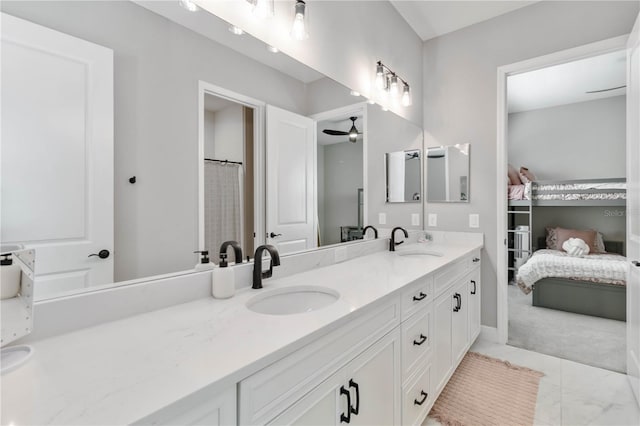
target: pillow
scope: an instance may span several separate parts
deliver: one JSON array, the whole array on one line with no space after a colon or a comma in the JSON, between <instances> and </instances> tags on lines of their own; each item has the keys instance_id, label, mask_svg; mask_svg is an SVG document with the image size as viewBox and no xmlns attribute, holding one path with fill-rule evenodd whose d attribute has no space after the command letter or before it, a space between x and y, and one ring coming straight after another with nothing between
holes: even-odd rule
<instances>
[{"instance_id":1,"label":"pillow","mask_svg":"<svg viewBox=\"0 0 640 426\"><path fill-rule=\"evenodd\" d=\"M546 227L546 248L556 250L562 250L562 243L558 245L558 239L556 230L561 228L550 227ZM602 233L595 231L596 235L593 246L592 248L590 244L590 253L606 253L606 251Z\"/></svg>"},{"instance_id":2,"label":"pillow","mask_svg":"<svg viewBox=\"0 0 640 426\"><path fill-rule=\"evenodd\" d=\"M560 250L564 242L571 238L578 238L584 241L589 247L590 252L594 253L598 252L595 243L597 236L597 231L593 230L576 230L572 229L556 228L556 246L556 250Z\"/></svg>"},{"instance_id":3,"label":"pillow","mask_svg":"<svg viewBox=\"0 0 640 426\"><path fill-rule=\"evenodd\" d=\"M523 181L521 181L517 170L510 164L508 166L508 174L509 180L511 185L521 185Z\"/></svg>"},{"instance_id":4,"label":"pillow","mask_svg":"<svg viewBox=\"0 0 640 426\"><path fill-rule=\"evenodd\" d=\"M528 168L527 168L523 166L520 168L519 175L520 179L524 185L525 184L536 180L536 177L530 172Z\"/></svg>"}]
</instances>

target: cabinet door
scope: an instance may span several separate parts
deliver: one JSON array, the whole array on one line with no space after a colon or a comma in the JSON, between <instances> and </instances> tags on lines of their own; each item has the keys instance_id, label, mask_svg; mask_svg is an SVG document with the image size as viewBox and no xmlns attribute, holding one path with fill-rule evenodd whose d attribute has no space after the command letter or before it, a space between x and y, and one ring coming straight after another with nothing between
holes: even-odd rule
<instances>
[{"instance_id":1,"label":"cabinet door","mask_svg":"<svg viewBox=\"0 0 640 426\"><path fill-rule=\"evenodd\" d=\"M433 384L432 388L437 392L444 386L444 382L452 366L452 354L451 350L452 346L452 309L454 305L451 292L447 291L436 299L434 309L434 353Z\"/></svg>"},{"instance_id":2,"label":"cabinet door","mask_svg":"<svg viewBox=\"0 0 640 426\"><path fill-rule=\"evenodd\" d=\"M349 408L346 392L349 392L345 383L345 373L343 368L331 376L310 392L278 416L272 421L267 424L272 425L296 425L321 426L338 425L341 421L341 415L347 415Z\"/></svg>"},{"instance_id":3,"label":"cabinet door","mask_svg":"<svg viewBox=\"0 0 640 426\"><path fill-rule=\"evenodd\" d=\"M469 341L469 321L468 317L469 309L469 295L467 281L468 280L464 279L454 286L452 293L452 300L453 304L452 313L452 351L454 366L457 364L464 354Z\"/></svg>"},{"instance_id":4,"label":"cabinet door","mask_svg":"<svg viewBox=\"0 0 640 426\"><path fill-rule=\"evenodd\" d=\"M472 344L479 335L481 327L481 301L480 268L476 268L468 277L467 284L468 282L468 302L469 336L470 344Z\"/></svg>"},{"instance_id":5,"label":"cabinet door","mask_svg":"<svg viewBox=\"0 0 640 426\"><path fill-rule=\"evenodd\" d=\"M351 362L347 367L347 377L346 384L351 392L352 413L351 424L360 425L385 425L400 424L401 412L400 329L396 328Z\"/></svg>"}]
</instances>

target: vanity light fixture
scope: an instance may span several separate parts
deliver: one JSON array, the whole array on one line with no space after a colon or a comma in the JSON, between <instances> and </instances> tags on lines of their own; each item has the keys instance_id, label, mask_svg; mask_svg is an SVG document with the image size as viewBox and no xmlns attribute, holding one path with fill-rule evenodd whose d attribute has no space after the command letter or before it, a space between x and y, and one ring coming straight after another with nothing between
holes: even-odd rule
<instances>
[{"instance_id":1,"label":"vanity light fixture","mask_svg":"<svg viewBox=\"0 0 640 426\"><path fill-rule=\"evenodd\" d=\"M236 26L233 25L229 27L229 31L234 34L236 35L240 35L244 34L244 31L240 28Z\"/></svg>"},{"instance_id":2,"label":"vanity light fixture","mask_svg":"<svg viewBox=\"0 0 640 426\"><path fill-rule=\"evenodd\" d=\"M386 98L389 93L392 97L397 98L401 96L401 104L406 107L412 105L412 99L409 85L403 78L386 66L379 60L376 64L376 68L375 85L378 89L382 98Z\"/></svg>"},{"instance_id":3,"label":"vanity light fixture","mask_svg":"<svg viewBox=\"0 0 640 426\"><path fill-rule=\"evenodd\" d=\"M403 87L403 92L402 96L401 103L403 106L407 107L412 105L412 99L409 85L405 83Z\"/></svg>"},{"instance_id":4,"label":"vanity light fixture","mask_svg":"<svg viewBox=\"0 0 640 426\"><path fill-rule=\"evenodd\" d=\"M195 12L198 10L198 6L190 0L179 0L178 2L180 6L189 11L190 12Z\"/></svg>"},{"instance_id":5,"label":"vanity light fixture","mask_svg":"<svg viewBox=\"0 0 640 426\"><path fill-rule=\"evenodd\" d=\"M269 52L274 53L278 53L279 51L280 50L276 47L271 45L267 45L266 47Z\"/></svg>"},{"instance_id":6,"label":"vanity light fixture","mask_svg":"<svg viewBox=\"0 0 640 426\"><path fill-rule=\"evenodd\" d=\"M304 40L308 38L308 33L306 27L306 5L305 1L301 0L296 0L295 8L294 19L291 32L291 37L296 40L300 41Z\"/></svg>"},{"instance_id":7,"label":"vanity light fixture","mask_svg":"<svg viewBox=\"0 0 640 426\"><path fill-rule=\"evenodd\" d=\"M255 17L259 19L265 19L273 16L274 12L274 0L248 0L253 5L252 12Z\"/></svg>"}]
</instances>

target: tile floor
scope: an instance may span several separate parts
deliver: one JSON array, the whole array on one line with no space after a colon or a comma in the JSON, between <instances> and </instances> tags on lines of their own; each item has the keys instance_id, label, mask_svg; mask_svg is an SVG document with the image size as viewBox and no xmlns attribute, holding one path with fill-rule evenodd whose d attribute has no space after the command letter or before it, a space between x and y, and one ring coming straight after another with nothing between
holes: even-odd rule
<instances>
[{"instance_id":1,"label":"tile floor","mask_svg":"<svg viewBox=\"0 0 640 426\"><path fill-rule=\"evenodd\" d=\"M609 425L613 426L632 425L640 425L640 409L636 404L629 384L625 375L605 369L598 368L519 348L477 340L470 350L543 372L545 376L540 380L535 418L535 425L565 425L570 426L593 425ZM427 419L423 425L438 425L434 420Z\"/></svg>"}]
</instances>

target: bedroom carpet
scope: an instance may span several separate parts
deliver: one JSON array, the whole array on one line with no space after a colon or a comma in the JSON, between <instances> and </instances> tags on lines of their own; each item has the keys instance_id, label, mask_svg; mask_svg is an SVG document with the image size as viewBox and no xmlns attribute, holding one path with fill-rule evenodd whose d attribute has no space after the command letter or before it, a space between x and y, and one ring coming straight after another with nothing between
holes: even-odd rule
<instances>
[{"instance_id":1,"label":"bedroom carpet","mask_svg":"<svg viewBox=\"0 0 640 426\"><path fill-rule=\"evenodd\" d=\"M446 426L457 425L469 426L484 425L533 425L540 379L545 374L528 368L513 365L508 362L470 351L464 358L437 400L428 416Z\"/></svg>"},{"instance_id":2,"label":"bedroom carpet","mask_svg":"<svg viewBox=\"0 0 640 426\"><path fill-rule=\"evenodd\" d=\"M626 369L626 326L625 322L531 306L532 294L526 295L515 285L509 285L509 333L508 344L517 347L601 368L624 373Z\"/></svg>"}]
</instances>

